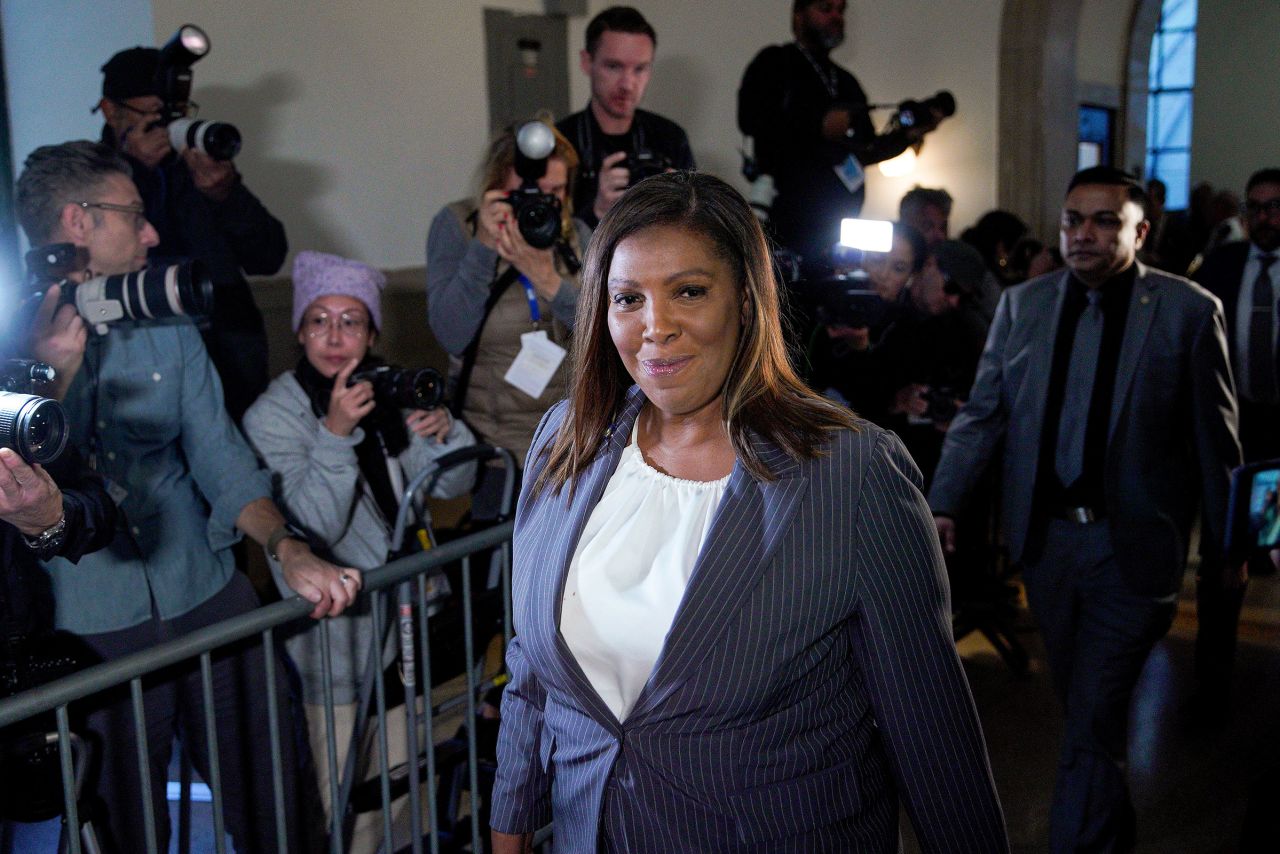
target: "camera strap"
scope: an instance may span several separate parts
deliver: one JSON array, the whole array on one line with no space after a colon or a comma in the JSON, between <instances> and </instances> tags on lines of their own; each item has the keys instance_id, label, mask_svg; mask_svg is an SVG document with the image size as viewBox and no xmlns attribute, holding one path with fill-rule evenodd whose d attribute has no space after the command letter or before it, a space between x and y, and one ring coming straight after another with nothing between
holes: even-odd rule
<instances>
[{"instance_id":1,"label":"camera strap","mask_svg":"<svg viewBox=\"0 0 1280 854\"><path fill-rule=\"evenodd\" d=\"M541 320L541 314L537 295L532 283L524 274L520 274L518 279L524 290L529 305L531 322L536 326Z\"/></svg>"},{"instance_id":2,"label":"camera strap","mask_svg":"<svg viewBox=\"0 0 1280 854\"><path fill-rule=\"evenodd\" d=\"M581 114L581 118L576 124L576 147L580 157L579 180L588 181L598 180L600 167L605 154L597 160L595 152L595 139L597 131L603 135L603 130L599 128L589 103ZM631 153L647 150L645 141L644 130L639 110L633 117L631 128L629 132Z\"/></svg>"}]
</instances>

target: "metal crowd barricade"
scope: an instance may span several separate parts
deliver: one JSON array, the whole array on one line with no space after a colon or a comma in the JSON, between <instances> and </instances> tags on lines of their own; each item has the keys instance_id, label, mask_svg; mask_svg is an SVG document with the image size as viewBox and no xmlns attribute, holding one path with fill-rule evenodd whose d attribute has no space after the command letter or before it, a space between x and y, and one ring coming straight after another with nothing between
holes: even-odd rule
<instances>
[{"instance_id":1,"label":"metal crowd barricade","mask_svg":"<svg viewBox=\"0 0 1280 854\"><path fill-rule=\"evenodd\" d=\"M422 685L416 684L412 662L404 661L408 747L412 852L424 852L424 836L432 854L441 852L435 788L433 717L460 704L467 708L467 752L471 820L470 851L486 851L488 828L480 828L475 714L477 693L503 681L501 676L484 680L478 670L472 626L471 558L476 552L494 551L500 563L503 641L509 641L512 632L510 582L512 521L502 521L490 528L391 562L364 574L364 595L371 598L375 637L370 651L379 735L377 749L383 819L383 851L390 851L392 825L382 638L383 620L391 590L398 596L400 656L420 657L424 667ZM69 709L71 704L127 682L132 693L149 854L157 853L146 760L148 754L145 721L141 718L143 681L148 674L198 657L203 679L203 706L210 751L210 780L215 849L221 854L227 847L222 811L222 795L211 676L212 655L220 648L257 636L261 638L266 670L268 714L271 725L271 764L278 850L288 851L289 830L285 825L282 748L282 702L276 691L276 630L308 615L313 606L298 596L235 617L149 649L92 667L0 701L0 729L51 710L55 711L62 776L65 825L64 842L71 854L94 854L91 839L82 829ZM426 575L455 562L461 562L466 691L433 708L431 694L429 621L426 607ZM326 659L324 681L330 742L327 758L332 783L330 851L344 853L352 829L347 806L356 771L362 727L357 726L342 770L337 768L332 709L332 672ZM418 747L418 700L423 703L424 750ZM427 782L428 821L423 822L421 781ZM402 539L408 514L401 512L396 537ZM327 620L317 626L328 647ZM549 830L539 832L538 845L550 837ZM413 493L424 479L418 478L405 493ZM462 850L464 844L455 840L452 850ZM410 616L416 603L417 621Z\"/></svg>"}]
</instances>

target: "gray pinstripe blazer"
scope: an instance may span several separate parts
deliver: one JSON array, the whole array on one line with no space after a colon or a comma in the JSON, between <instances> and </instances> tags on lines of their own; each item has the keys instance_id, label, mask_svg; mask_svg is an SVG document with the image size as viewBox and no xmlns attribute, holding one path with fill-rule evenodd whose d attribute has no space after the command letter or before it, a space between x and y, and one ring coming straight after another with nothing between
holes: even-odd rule
<instances>
[{"instance_id":1,"label":"gray pinstripe blazer","mask_svg":"<svg viewBox=\"0 0 1280 854\"><path fill-rule=\"evenodd\" d=\"M591 686L557 630L563 585L580 533L614 471L644 398L636 386L571 501L566 490L529 500L528 489L541 468L538 452L561 425L566 403L551 409L535 438L517 517L513 584L517 635L507 654L512 681L505 692L491 826L508 833L529 832L554 818L557 852L653 852L898 851L898 797L904 801L925 851L1007 851L1003 820L972 699L951 639L947 585L932 519L919 490L920 475L896 437L870 425L834 435L827 457L799 464L764 442L760 448L778 479L760 483L736 465L654 671L625 722L619 722Z\"/></svg>"}]
</instances>

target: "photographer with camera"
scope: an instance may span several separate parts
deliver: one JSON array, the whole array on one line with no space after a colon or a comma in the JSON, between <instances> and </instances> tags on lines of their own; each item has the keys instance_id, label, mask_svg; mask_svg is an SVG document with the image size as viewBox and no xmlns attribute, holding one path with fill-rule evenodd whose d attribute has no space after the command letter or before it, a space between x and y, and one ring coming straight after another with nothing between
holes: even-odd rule
<instances>
[{"instance_id":1,"label":"photographer with camera","mask_svg":"<svg viewBox=\"0 0 1280 854\"><path fill-rule=\"evenodd\" d=\"M753 156L744 167L744 175L753 182L752 205L771 224L778 243L800 256L806 278L830 274L829 249L837 241L841 219L858 216L865 193L864 168L902 153L955 111L954 99L944 91L923 102L902 102L887 131L878 135L869 116L873 108L855 77L831 59L829 53L844 41L846 0L793 0L792 16L793 43L765 47L746 68L738 95L738 124L742 133L753 140Z\"/></svg>"},{"instance_id":2,"label":"photographer with camera","mask_svg":"<svg viewBox=\"0 0 1280 854\"><path fill-rule=\"evenodd\" d=\"M475 443L470 430L443 407L425 408L422 404L440 404L443 382L432 383L436 400L398 400L391 385L358 379L384 363L369 354L382 324L380 296L386 277L370 266L333 255L304 250L293 263L293 325L302 354L295 369L278 376L244 415L245 435L277 479L277 494L283 508L325 555L344 564L372 570L390 560L391 530L404 486L442 456ZM367 602L328 624L338 762L341 767L355 722L361 683L374 629ZM327 766L323 636L315 628L291 636L285 644L301 673L309 738L319 777L319 790L327 811L330 792ZM373 854L382 838L382 824L376 811L359 814L349 850L355 854ZM468 492L474 479L475 463L448 469L437 482L432 496L448 499ZM405 763L403 716L391 710L387 715L391 765ZM360 778L378 773L373 740L369 738L356 766ZM398 842L385 848L397 851L406 838L407 798L394 802ZM289 594L277 560L270 563L281 593Z\"/></svg>"},{"instance_id":3,"label":"photographer with camera","mask_svg":"<svg viewBox=\"0 0 1280 854\"><path fill-rule=\"evenodd\" d=\"M312 617L336 616L353 602L362 580L358 570L339 567L314 555L304 539L288 527L270 497L270 482L224 408L221 385L194 325L186 318L116 324L104 335L88 335L74 305L61 305L56 285L44 295L31 354L58 370L74 445L104 479L123 520L109 548L73 564L59 557L46 562L56 602L56 627L77 633L101 658L112 660L256 608L259 602L246 576L235 571L231 548L244 532L279 558L289 587L314 605ZM16 190L18 217L32 245L70 243L87 250L87 269L70 278L128 274L141 268L156 237L124 160L105 145L81 141L37 148L27 159ZM293 744L284 738L285 804L274 803L270 765L260 760L270 752L263 651L250 645L216 658L213 669L217 737L227 826L240 852L274 848L276 814L283 811L290 829L298 830ZM106 803L110 850L135 852L145 848L145 826L130 700L112 693L95 704L87 725L100 744L96 793ZM161 848L167 849L169 832L164 791L169 754L176 735L202 776L209 768L198 668L191 665L147 684L143 697L152 760L149 773ZM280 668L279 696L289 696Z\"/></svg>"},{"instance_id":4,"label":"photographer with camera","mask_svg":"<svg viewBox=\"0 0 1280 854\"><path fill-rule=\"evenodd\" d=\"M102 68L104 76L100 108L106 121L101 141L125 156L157 239L148 254L152 263L190 258L199 259L208 266L216 293L209 327L204 333L205 345L223 383L227 410L238 423L246 407L267 387L267 342L264 323L244 275L272 275L280 269L288 249L283 226L245 185L230 156L238 149L239 135L232 126L215 122L194 123L185 117L195 107L189 100L190 66L208 51L208 40L199 29L186 24L163 49L136 47L116 53ZM220 137L234 133L232 146Z\"/></svg>"},{"instance_id":5,"label":"photographer with camera","mask_svg":"<svg viewBox=\"0 0 1280 854\"><path fill-rule=\"evenodd\" d=\"M686 133L678 124L659 115L638 108L652 75L657 33L637 9L626 6L612 6L600 12L589 22L580 59L581 70L590 78L591 98L587 107L557 123L557 130L574 145L581 167L573 199L578 216L593 228L626 190L645 177L675 169L692 171L696 166Z\"/></svg>"},{"instance_id":6,"label":"photographer with camera","mask_svg":"<svg viewBox=\"0 0 1280 854\"><path fill-rule=\"evenodd\" d=\"M85 467L79 455L70 448L45 466L23 459L20 453L6 443L0 450L0 699L25 691L96 662L93 656L65 632L55 632L54 605L49 578L39 561L59 557L74 563L86 554L107 546L115 533L116 509L100 479ZM43 736L55 727L51 712L0 731L0 851L7 851L3 840L9 840L15 851L34 850L42 843L55 847L63 804L57 749L46 744Z\"/></svg>"},{"instance_id":7,"label":"photographer with camera","mask_svg":"<svg viewBox=\"0 0 1280 854\"><path fill-rule=\"evenodd\" d=\"M547 123L537 120L510 127L493 139L483 166L479 198L451 202L432 219L427 241L428 322L437 339L451 357L452 404L483 442L507 449L521 465L545 409L565 394L568 378L564 360L574 322L579 288L579 256L590 238L590 228L574 217L570 194L579 160L570 143ZM475 519L495 516L501 487L500 468L485 467L472 505Z\"/></svg>"},{"instance_id":8,"label":"photographer with camera","mask_svg":"<svg viewBox=\"0 0 1280 854\"><path fill-rule=\"evenodd\" d=\"M986 267L978 251L960 241L943 241L930 249L919 272L911 278L893 319L875 343L851 344L843 358L828 368L827 377L862 416L899 434L929 484L948 426L972 383L985 340L986 325L976 305Z\"/></svg>"}]
</instances>

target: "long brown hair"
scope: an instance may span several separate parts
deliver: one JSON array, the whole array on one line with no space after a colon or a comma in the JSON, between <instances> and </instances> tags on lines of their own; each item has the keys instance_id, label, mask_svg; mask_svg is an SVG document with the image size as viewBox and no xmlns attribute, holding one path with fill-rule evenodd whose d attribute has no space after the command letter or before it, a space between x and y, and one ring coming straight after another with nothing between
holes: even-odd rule
<instances>
[{"instance_id":1,"label":"long brown hair","mask_svg":"<svg viewBox=\"0 0 1280 854\"><path fill-rule=\"evenodd\" d=\"M559 431L545 452L547 462L534 484L535 495L548 485L558 492L566 483L572 489L599 449L606 431L619 411L632 381L615 349L607 324L607 284L614 251L623 240L650 227L669 225L703 236L734 272L746 301L747 317L722 391L723 415L737 457L755 478L768 481L776 477L753 446L752 433L766 439L797 460L818 457L832 430L857 429L853 413L810 391L790 364L784 339L778 284L764 233L745 199L727 183L706 173L674 172L646 179L628 191L600 222L585 256L572 351L572 376L568 411Z\"/></svg>"}]
</instances>

